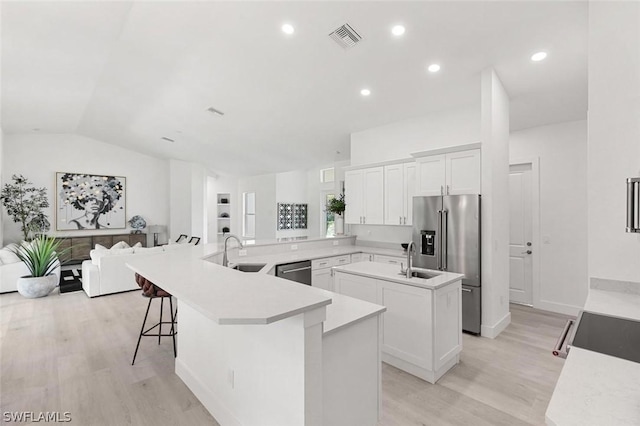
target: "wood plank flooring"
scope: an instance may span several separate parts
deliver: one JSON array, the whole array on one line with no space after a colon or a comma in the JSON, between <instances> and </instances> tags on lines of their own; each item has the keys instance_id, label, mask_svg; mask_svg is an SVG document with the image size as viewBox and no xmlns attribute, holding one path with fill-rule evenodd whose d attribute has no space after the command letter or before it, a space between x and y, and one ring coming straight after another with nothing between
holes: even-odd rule
<instances>
[{"instance_id":1,"label":"wood plank flooring","mask_svg":"<svg viewBox=\"0 0 640 426\"><path fill-rule=\"evenodd\" d=\"M218 425L215 420L175 374L171 338L164 338L160 346L151 338L143 339L135 366L130 365L147 301L136 291L90 299L82 292L55 294L39 299L26 299L15 293L0 295L0 412L69 412L74 425ZM564 361L551 355L551 349L561 331L567 317L512 304L512 324L495 340L465 335L461 362L434 386L386 364L382 368L383 412L379 425L544 425L544 413ZM160 303L155 301L149 316L156 318Z\"/></svg>"}]
</instances>

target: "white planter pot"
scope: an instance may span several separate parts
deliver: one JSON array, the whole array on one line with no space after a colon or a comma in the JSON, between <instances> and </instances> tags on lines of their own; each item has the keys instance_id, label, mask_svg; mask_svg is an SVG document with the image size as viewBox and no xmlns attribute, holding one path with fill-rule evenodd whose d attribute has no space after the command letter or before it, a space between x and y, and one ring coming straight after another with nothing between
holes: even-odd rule
<instances>
[{"instance_id":1,"label":"white planter pot","mask_svg":"<svg viewBox=\"0 0 640 426\"><path fill-rule=\"evenodd\" d=\"M343 235L344 233L344 218L340 215L335 215L335 235Z\"/></svg>"},{"instance_id":2,"label":"white planter pot","mask_svg":"<svg viewBox=\"0 0 640 426\"><path fill-rule=\"evenodd\" d=\"M58 284L58 278L55 274L42 277L37 277L27 276L19 278L17 282L17 291L23 296L27 298L37 298L47 296Z\"/></svg>"}]
</instances>

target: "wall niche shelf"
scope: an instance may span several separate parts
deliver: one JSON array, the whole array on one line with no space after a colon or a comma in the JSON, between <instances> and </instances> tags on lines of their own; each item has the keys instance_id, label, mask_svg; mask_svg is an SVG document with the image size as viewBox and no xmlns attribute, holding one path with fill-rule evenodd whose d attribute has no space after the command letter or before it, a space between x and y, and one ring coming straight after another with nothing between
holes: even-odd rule
<instances>
[{"instance_id":1,"label":"wall niche shelf","mask_svg":"<svg viewBox=\"0 0 640 426\"><path fill-rule=\"evenodd\" d=\"M217 235L223 235L231 233L231 200L230 193L217 193Z\"/></svg>"}]
</instances>

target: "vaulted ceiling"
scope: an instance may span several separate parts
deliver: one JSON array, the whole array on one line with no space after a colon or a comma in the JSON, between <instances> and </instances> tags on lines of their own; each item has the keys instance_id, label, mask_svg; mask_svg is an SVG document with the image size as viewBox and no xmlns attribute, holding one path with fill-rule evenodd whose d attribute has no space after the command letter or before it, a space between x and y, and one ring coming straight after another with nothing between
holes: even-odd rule
<instances>
[{"instance_id":1,"label":"vaulted ceiling","mask_svg":"<svg viewBox=\"0 0 640 426\"><path fill-rule=\"evenodd\" d=\"M349 133L445 109L479 105L479 74L485 67L494 66L511 99L511 129L520 129L549 123L587 118L587 2L196 2L78 2L52 1L48 2L2 2L1 122L4 133L75 133L157 156L199 162L216 171L246 175L306 168L348 158ZM327 34L347 22L364 38L357 46L346 50L337 45ZM542 49L550 54L542 63L531 63L530 55ZM402 37L392 36L390 29L395 24L403 24L407 30ZM295 33L289 36L280 30L283 23L292 23ZM439 73L427 73L426 66L438 62L442 67ZM225 113L222 117L207 111L210 106ZM372 91L369 97L359 95L365 86Z\"/></svg>"}]
</instances>

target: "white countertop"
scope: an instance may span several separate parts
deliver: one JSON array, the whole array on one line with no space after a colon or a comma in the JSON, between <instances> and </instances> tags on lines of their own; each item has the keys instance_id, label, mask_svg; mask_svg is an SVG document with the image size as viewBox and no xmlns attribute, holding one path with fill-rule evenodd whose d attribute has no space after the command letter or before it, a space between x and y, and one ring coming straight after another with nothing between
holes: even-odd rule
<instances>
[{"instance_id":1,"label":"white countertop","mask_svg":"<svg viewBox=\"0 0 640 426\"><path fill-rule=\"evenodd\" d=\"M571 347L546 413L547 424L559 426L612 425L620 426L627 425L640 425L640 363L626 360L575 347ZM619 291L609 291L591 288L583 310L637 320L640 320L640 294L636 294Z\"/></svg>"},{"instance_id":2,"label":"white countertop","mask_svg":"<svg viewBox=\"0 0 640 426\"><path fill-rule=\"evenodd\" d=\"M401 251L354 246L339 246L328 248L295 251L294 253L279 253L271 255L233 257L230 263L264 263L268 264L258 273L247 273L220 266L204 259L219 253L219 245L207 244L167 252L138 259L133 258L126 264L132 269L196 309L205 316L221 324L266 324L326 305L327 315L324 324L324 335L328 334L354 323L382 313L387 309L382 306L282 279L266 273L277 264L362 252L384 254L396 253Z\"/></svg>"},{"instance_id":3,"label":"white countertop","mask_svg":"<svg viewBox=\"0 0 640 426\"><path fill-rule=\"evenodd\" d=\"M435 278L427 279L414 277L409 279L404 276L399 274L400 270L398 265L372 262L359 262L351 264L333 267L334 270L342 272L376 279L380 279L423 288L431 289L435 289L443 287L461 279L465 275L461 274L430 270L419 268L411 268L416 271L423 271L431 273L438 274Z\"/></svg>"},{"instance_id":4,"label":"white countertop","mask_svg":"<svg viewBox=\"0 0 640 426\"><path fill-rule=\"evenodd\" d=\"M288 253L278 253L261 255L245 256L237 256L237 249L229 255L229 264L254 263L264 263L267 265L259 272L269 272L277 265L301 261L319 259L329 257L354 254L362 252L389 256L402 257L406 257L406 253L401 250L394 250L381 248L360 246L356 245L345 245L325 248L293 251Z\"/></svg>"}]
</instances>

